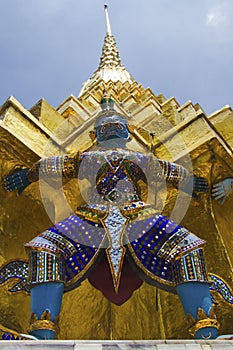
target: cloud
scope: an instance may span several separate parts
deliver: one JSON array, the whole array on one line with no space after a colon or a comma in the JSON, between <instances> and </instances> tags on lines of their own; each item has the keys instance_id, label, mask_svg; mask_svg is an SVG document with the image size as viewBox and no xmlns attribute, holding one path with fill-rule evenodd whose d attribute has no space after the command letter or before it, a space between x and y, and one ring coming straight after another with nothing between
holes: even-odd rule
<instances>
[{"instance_id":1,"label":"cloud","mask_svg":"<svg viewBox=\"0 0 233 350\"><path fill-rule=\"evenodd\" d=\"M225 10L223 6L219 5L219 6L214 7L209 10L207 14L206 21L207 26L209 26L216 27L225 22L226 18L226 14Z\"/></svg>"}]
</instances>

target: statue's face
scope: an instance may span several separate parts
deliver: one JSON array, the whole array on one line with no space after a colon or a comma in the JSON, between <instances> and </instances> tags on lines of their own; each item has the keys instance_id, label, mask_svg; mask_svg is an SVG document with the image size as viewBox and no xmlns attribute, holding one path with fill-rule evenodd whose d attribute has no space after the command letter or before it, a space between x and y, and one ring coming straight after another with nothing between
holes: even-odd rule
<instances>
[{"instance_id":1,"label":"statue's face","mask_svg":"<svg viewBox=\"0 0 233 350\"><path fill-rule=\"evenodd\" d=\"M129 139L129 132L127 126L127 122L123 117L116 115L112 115L110 116L105 116L99 119L96 126L97 140L98 142L102 142L107 140L112 139L118 138L126 140Z\"/></svg>"}]
</instances>

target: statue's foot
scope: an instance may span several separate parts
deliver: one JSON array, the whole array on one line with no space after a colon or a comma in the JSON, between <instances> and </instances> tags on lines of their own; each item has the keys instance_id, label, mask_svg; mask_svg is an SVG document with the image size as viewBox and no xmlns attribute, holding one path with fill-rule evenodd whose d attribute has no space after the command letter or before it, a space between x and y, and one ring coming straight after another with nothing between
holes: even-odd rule
<instances>
[{"instance_id":1,"label":"statue's foot","mask_svg":"<svg viewBox=\"0 0 233 350\"><path fill-rule=\"evenodd\" d=\"M218 340L233 340L233 334L225 334L227 335L222 335L217 337Z\"/></svg>"},{"instance_id":2,"label":"statue's foot","mask_svg":"<svg viewBox=\"0 0 233 350\"><path fill-rule=\"evenodd\" d=\"M39 330L35 330L30 332L31 336L38 340L51 340L55 339L56 335L57 334L53 331L48 329L37 329Z\"/></svg>"},{"instance_id":3,"label":"statue's foot","mask_svg":"<svg viewBox=\"0 0 233 350\"><path fill-rule=\"evenodd\" d=\"M197 330L194 335L194 338L197 339L203 340L204 339L216 339L218 336L218 330L216 328L212 327L205 327Z\"/></svg>"},{"instance_id":4,"label":"statue's foot","mask_svg":"<svg viewBox=\"0 0 233 350\"><path fill-rule=\"evenodd\" d=\"M0 324L0 339L5 340L39 340L35 337L30 335L19 333L11 329L7 328Z\"/></svg>"}]
</instances>

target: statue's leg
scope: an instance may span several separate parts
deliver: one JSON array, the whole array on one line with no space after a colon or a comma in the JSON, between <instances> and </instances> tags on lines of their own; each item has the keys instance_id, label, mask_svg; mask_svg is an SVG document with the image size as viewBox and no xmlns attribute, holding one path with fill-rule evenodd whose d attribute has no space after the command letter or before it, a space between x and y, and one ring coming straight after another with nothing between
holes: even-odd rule
<instances>
[{"instance_id":1,"label":"statue's leg","mask_svg":"<svg viewBox=\"0 0 233 350\"><path fill-rule=\"evenodd\" d=\"M57 331L57 317L60 313L62 298L64 287L63 283L59 282L52 282L48 283L43 283L31 289L31 317L30 334L34 336L38 339L54 339L56 335ZM45 320L42 319L45 318Z\"/></svg>"},{"instance_id":2,"label":"statue's leg","mask_svg":"<svg viewBox=\"0 0 233 350\"><path fill-rule=\"evenodd\" d=\"M87 272L90 266L101 252L98 248L103 239L105 232L101 224L98 226L92 222L86 221L75 215L71 215L70 217L56 224L41 234L25 245L29 253L29 277L28 281L31 291L31 316L29 333L41 339L53 339L56 335L58 328L57 324L61 306L64 285L70 284L74 277L76 288L78 279L85 278ZM90 233L91 239L87 236L86 232Z\"/></svg>"},{"instance_id":3,"label":"statue's leg","mask_svg":"<svg viewBox=\"0 0 233 350\"><path fill-rule=\"evenodd\" d=\"M45 251L31 250L29 256L30 258L29 262L30 280L29 282L31 286L31 312L29 333L39 339L54 339L58 331L58 322L62 300L63 290L64 290L62 261L59 256Z\"/></svg>"},{"instance_id":4,"label":"statue's leg","mask_svg":"<svg viewBox=\"0 0 233 350\"><path fill-rule=\"evenodd\" d=\"M219 324L214 314L209 287L208 278L206 270L203 252L203 248L199 248L180 258L174 264L174 274L177 285L176 289L180 299L190 327L189 332L197 339L215 339L218 335Z\"/></svg>"}]
</instances>

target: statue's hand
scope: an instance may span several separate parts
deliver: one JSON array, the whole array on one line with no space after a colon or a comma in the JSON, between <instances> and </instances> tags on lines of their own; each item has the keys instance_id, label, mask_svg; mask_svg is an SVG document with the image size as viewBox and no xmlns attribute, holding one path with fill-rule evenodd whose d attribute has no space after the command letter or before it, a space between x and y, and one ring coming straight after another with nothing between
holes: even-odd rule
<instances>
[{"instance_id":1,"label":"statue's hand","mask_svg":"<svg viewBox=\"0 0 233 350\"><path fill-rule=\"evenodd\" d=\"M183 190L183 191L190 194L194 198L199 199L197 192L207 192L209 187L208 183L206 179L202 177L200 177L193 175L192 177L191 175Z\"/></svg>"},{"instance_id":2,"label":"statue's hand","mask_svg":"<svg viewBox=\"0 0 233 350\"><path fill-rule=\"evenodd\" d=\"M23 191L30 183L26 176L27 173L29 169L27 168L24 169L16 172L15 172L10 175L7 176L3 181L3 186L6 191L11 191L18 190L18 192L20 195Z\"/></svg>"},{"instance_id":3,"label":"statue's hand","mask_svg":"<svg viewBox=\"0 0 233 350\"><path fill-rule=\"evenodd\" d=\"M215 200L220 200L220 203L223 204L225 200L228 195L232 190L233 178L228 178L218 183L213 185L212 192L212 196L213 196Z\"/></svg>"}]
</instances>

